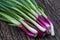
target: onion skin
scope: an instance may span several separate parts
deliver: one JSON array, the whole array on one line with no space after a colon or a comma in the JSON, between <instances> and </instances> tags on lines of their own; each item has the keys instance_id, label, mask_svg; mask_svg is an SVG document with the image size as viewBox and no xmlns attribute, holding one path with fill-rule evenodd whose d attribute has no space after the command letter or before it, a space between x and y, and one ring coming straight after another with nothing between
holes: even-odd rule
<instances>
[{"instance_id":1,"label":"onion skin","mask_svg":"<svg viewBox=\"0 0 60 40\"><path fill-rule=\"evenodd\" d=\"M52 22L47 16L45 18L43 15L43 21L44 21L50 25L50 28L48 30L51 34L53 37L55 35L54 28Z\"/></svg>"},{"instance_id":2,"label":"onion skin","mask_svg":"<svg viewBox=\"0 0 60 40\"><path fill-rule=\"evenodd\" d=\"M43 32L38 29L37 28L38 34L40 37L44 37L46 35L45 32Z\"/></svg>"},{"instance_id":3,"label":"onion skin","mask_svg":"<svg viewBox=\"0 0 60 40\"><path fill-rule=\"evenodd\" d=\"M55 35L54 28L54 27L50 19L49 18L45 18L45 19L47 22L48 23L49 23L51 27L50 32L53 37Z\"/></svg>"},{"instance_id":4,"label":"onion skin","mask_svg":"<svg viewBox=\"0 0 60 40\"><path fill-rule=\"evenodd\" d=\"M43 37L45 33L46 32L43 32L37 28L38 34L40 37ZM36 22L40 23L38 24L40 25L44 28L47 29L47 27L46 27L42 24L40 24L42 23L37 20Z\"/></svg>"},{"instance_id":5,"label":"onion skin","mask_svg":"<svg viewBox=\"0 0 60 40\"><path fill-rule=\"evenodd\" d=\"M23 32L30 37L36 38L34 37L38 36L34 34L27 29L21 24L17 27L20 27Z\"/></svg>"},{"instance_id":6,"label":"onion skin","mask_svg":"<svg viewBox=\"0 0 60 40\"><path fill-rule=\"evenodd\" d=\"M43 16L41 16L39 15L38 19L43 25L47 27L47 29L51 27L50 26L46 21L45 22Z\"/></svg>"},{"instance_id":7,"label":"onion skin","mask_svg":"<svg viewBox=\"0 0 60 40\"><path fill-rule=\"evenodd\" d=\"M45 36L45 32L43 32L36 27L35 25L30 22L26 20L24 21L31 26L31 27L36 29L38 31L38 35L41 37L44 37ZM36 22L39 23L39 25L40 25L44 28L45 27L46 29L46 27L42 25L44 24L41 24L37 19Z\"/></svg>"}]
</instances>

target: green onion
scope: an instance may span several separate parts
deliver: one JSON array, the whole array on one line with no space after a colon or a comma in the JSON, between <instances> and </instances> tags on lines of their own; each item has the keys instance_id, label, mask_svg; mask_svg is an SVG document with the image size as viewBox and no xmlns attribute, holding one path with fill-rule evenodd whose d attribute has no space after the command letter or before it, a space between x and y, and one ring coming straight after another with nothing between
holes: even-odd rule
<instances>
[{"instance_id":1,"label":"green onion","mask_svg":"<svg viewBox=\"0 0 60 40\"><path fill-rule=\"evenodd\" d=\"M47 32L50 32L53 37L55 35L53 25L51 21L45 14L43 8L38 5L35 0L8 0L10 1L6 0L2 0L1 2L0 0L0 17L1 21L9 22L7 23L12 26L17 26L21 28L26 34L30 36L35 37L37 36L37 32L39 36L45 36L43 35ZM36 27L36 29L32 28L35 27Z\"/></svg>"},{"instance_id":2,"label":"green onion","mask_svg":"<svg viewBox=\"0 0 60 40\"><path fill-rule=\"evenodd\" d=\"M37 28L44 32L46 31L46 29L42 27L29 17L24 13L18 9L16 8L14 7L16 6L12 6L11 8L17 11L18 13L19 11L19 16L21 14L23 16L31 22L37 27L39 27ZM12 4L8 2L10 5Z\"/></svg>"}]
</instances>

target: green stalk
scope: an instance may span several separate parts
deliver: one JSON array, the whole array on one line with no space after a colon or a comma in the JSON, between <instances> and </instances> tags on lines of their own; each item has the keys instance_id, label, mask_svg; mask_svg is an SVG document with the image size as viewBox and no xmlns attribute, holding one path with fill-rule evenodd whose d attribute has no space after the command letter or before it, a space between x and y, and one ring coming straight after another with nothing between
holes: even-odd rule
<instances>
[{"instance_id":1,"label":"green stalk","mask_svg":"<svg viewBox=\"0 0 60 40\"><path fill-rule=\"evenodd\" d=\"M35 25L40 29L42 31L46 30L46 29L42 27L29 17L21 11L19 9L15 8L14 9L19 12L27 19ZM43 28L45 30L42 30ZM19 15L20 15L20 14L19 13ZM38 26L39 26L40 27L38 27ZM42 28L42 29L41 29L41 28Z\"/></svg>"},{"instance_id":2,"label":"green stalk","mask_svg":"<svg viewBox=\"0 0 60 40\"><path fill-rule=\"evenodd\" d=\"M31 0L31 1L35 6L40 13L41 14L45 17L46 17L46 16L43 9L41 8L43 7L41 7L37 4L35 0Z\"/></svg>"},{"instance_id":3,"label":"green stalk","mask_svg":"<svg viewBox=\"0 0 60 40\"><path fill-rule=\"evenodd\" d=\"M29 12L31 11L29 11L23 7L18 5L17 4L16 2L12 1L9 3L12 4L13 7L13 4L16 4L14 6L21 10L22 11L27 15L33 19L36 20L36 18Z\"/></svg>"},{"instance_id":4,"label":"green stalk","mask_svg":"<svg viewBox=\"0 0 60 40\"><path fill-rule=\"evenodd\" d=\"M44 16L46 19L47 17L42 8L40 9L39 7L38 9L42 16ZM42 10L41 11L41 9L42 9Z\"/></svg>"},{"instance_id":5,"label":"green stalk","mask_svg":"<svg viewBox=\"0 0 60 40\"><path fill-rule=\"evenodd\" d=\"M40 16L41 14L37 9L33 3L32 4L31 0L25 0L29 3L30 3L31 6Z\"/></svg>"},{"instance_id":6,"label":"green stalk","mask_svg":"<svg viewBox=\"0 0 60 40\"><path fill-rule=\"evenodd\" d=\"M17 14L6 7L2 6L4 4L0 5L7 11L9 12L7 14L13 17L22 23L27 29L34 33L38 33L37 32L36 30L32 28L23 21L23 20L24 19L17 15ZM11 14L8 14L9 13ZM13 16L12 15L13 13ZM14 21L15 21L15 20L14 19ZM33 32L33 31L34 31L35 32Z\"/></svg>"},{"instance_id":7,"label":"green stalk","mask_svg":"<svg viewBox=\"0 0 60 40\"><path fill-rule=\"evenodd\" d=\"M33 15L36 17L38 17L38 13L37 15L34 9L33 11L33 7L32 9L29 3L28 3L24 0L20 0L19 4L21 2L24 6L28 8L32 14ZM16 0L16 2L17 2L17 1Z\"/></svg>"},{"instance_id":8,"label":"green stalk","mask_svg":"<svg viewBox=\"0 0 60 40\"><path fill-rule=\"evenodd\" d=\"M18 21L11 17L10 17L2 12L0 12L0 16L2 16L11 22L16 25L20 24Z\"/></svg>"},{"instance_id":9,"label":"green stalk","mask_svg":"<svg viewBox=\"0 0 60 40\"><path fill-rule=\"evenodd\" d=\"M35 10L40 16L42 14L45 18L46 16L42 8L38 6L38 5L35 0L27 0L28 4L29 2L30 4L34 11ZM31 1L32 1L32 2L31 3ZM33 5L33 3L34 3L34 4ZM27 5L27 4L26 3L26 5Z\"/></svg>"},{"instance_id":10,"label":"green stalk","mask_svg":"<svg viewBox=\"0 0 60 40\"><path fill-rule=\"evenodd\" d=\"M36 20L36 18L31 14L29 10L28 10L22 6L17 5L17 3L13 1L8 2L12 5L11 6L15 6L26 14L33 19ZM8 3L4 3L5 5L10 6L9 4ZM15 5L13 5L13 4L14 4Z\"/></svg>"},{"instance_id":11,"label":"green stalk","mask_svg":"<svg viewBox=\"0 0 60 40\"><path fill-rule=\"evenodd\" d=\"M18 26L17 25L12 23L8 20L7 20L4 18L0 18L0 21L3 21L8 23L8 25L16 27L14 26Z\"/></svg>"},{"instance_id":12,"label":"green stalk","mask_svg":"<svg viewBox=\"0 0 60 40\"><path fill-rule=\"evenodd\" d=\"M16 27L17 25L10 23L7 24L10 26Z\"/></svg>"},{"instance_id":13,"label":"green stalk","mask_svg":"<svg viewBox=\"0 0 60 40\"><path fill-rule=\"evenodd\" d=\"M46 29L42 27L37 23L33 20L20 10L15 7L10 7L13 9L17 11L18 12L20 12L18 14L20 15L21 13L23 17L24 15L24 18L28 19L28 20L38 27L38 29L44 32L46 31ZM8 1L8 3L9 3L9 2ZM11 4L10 3L10 5L11 5ZM21 20L21 22L22 22L22 21Z\"/></svg>"},{"instance_id":14,"label":"green stalk","mask_svg":"<svg viewBox=\"0 0 60 40\"><path fill-rule=\"evenodd\" d=\"M14 11L7 8L9 7L7 7L2 3L0 1L0 5L2 6L0 6L2 10L3 10L7 13L6 14L13 16L13 17L17 17L18 20L20 16L16 15L17 14L11 11ZM20 18L20 19L24 20L21 18ZM7 4L7 6L8 6L8 5ZM4 8L4 6L5 6L5 7ZM9 13L10 13L11 14L9 14Z\"/></svg>"},{"instance_id":15,"label":"green stalk","mask_svg":"<svg viewBox=\"0 0 60 40\"><path fill-rule=\"evenodd\" d=\"M9 21L1 16L0 17L0 21L3 21L1 20L5 21L9 22Z\"/></svg>"}]
</instances>

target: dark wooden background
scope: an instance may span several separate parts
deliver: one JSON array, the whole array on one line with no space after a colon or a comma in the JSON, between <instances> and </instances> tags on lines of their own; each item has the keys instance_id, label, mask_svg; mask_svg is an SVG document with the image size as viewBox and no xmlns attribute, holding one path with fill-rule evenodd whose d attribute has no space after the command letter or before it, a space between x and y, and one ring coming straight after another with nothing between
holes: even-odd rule
<instances>
[{"instance_id":1,"label":"dark wooden background","mask_svg":"<svg viewBox=\"0 0 60 40\"><path fill-rule=\"evenodd\" d=\"M3 22L0 21L0 40L60 40L60 0L36 0L38 4L42 6L45 10L46 15L51 19L53 24L54 24L54 27L56 35L53 37L50 35L46 36L42 38L41 39L38 35L36 38L31 38L23 33L21 29L20 31L20 28L16 27L12 27L7 25L7 23Z\"/></svg>"}]
</instances>

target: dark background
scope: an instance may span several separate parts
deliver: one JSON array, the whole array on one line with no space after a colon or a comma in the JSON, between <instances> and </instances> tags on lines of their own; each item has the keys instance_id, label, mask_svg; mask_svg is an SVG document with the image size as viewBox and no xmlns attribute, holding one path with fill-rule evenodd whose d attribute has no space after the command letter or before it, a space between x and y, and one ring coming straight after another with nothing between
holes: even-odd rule
<instances>
[{"instance_id":1,"label":"dark background","mask_svg":"<svg viewBox=\"0 0 60 40\"><path fill-rule=\"evenodd\" d=\"M16 27L12 27L7 25L7 23L3 22L0 21L0 40L60 40L60 0L36 0L38 4L44 8L45 10L46 15L51 19L53 24L54 24L54 27L56 35L53 37L50 35L46 36L42 38L41 39L38 35L36 38L31 38L23 33L21 29L20 31L20 28Z\"/></svg>"}]
</instances>

